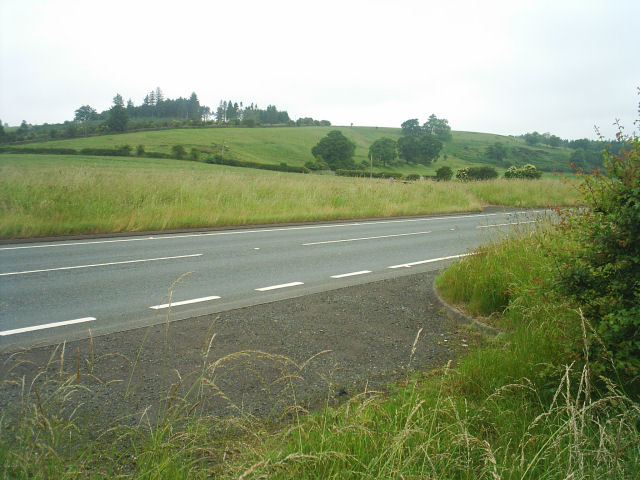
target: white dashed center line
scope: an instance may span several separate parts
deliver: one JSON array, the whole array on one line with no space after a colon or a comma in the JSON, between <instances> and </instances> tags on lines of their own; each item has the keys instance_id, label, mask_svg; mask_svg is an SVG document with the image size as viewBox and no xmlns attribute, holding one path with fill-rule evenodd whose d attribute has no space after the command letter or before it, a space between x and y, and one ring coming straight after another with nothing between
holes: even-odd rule
<instances>
[{"instance_id":1,"label":"white dashed center line","mask_svg":"<svg viewBox=\"0 0 640 480\"><path fill-rule=\"evenodd\" d=\"M6 336L28 332L57 327L87 322L94 321L97 319L93 317L86 317L72 320L57 322L27 327L4 331L0 331L0 336Z\"/></svg>"},{"instance_id":2,"label":"white dashed center line","mask_svg":"<svg viewBox=\"0 0 640 480\"><path fill-rule=\"evenodd\" d=\"M463 257L468 256L473 254L468 253L467 254L463 254L450 256L431 259L402 264L386 267L391 269L402 268L409 268L413 266L423 264L430 263Z\"/></svg>"},{"instance_id":3,"label":"white dashed center line","mask_svg":"<svg viewBox=\"0 0 640 480\"><path fill-rule=\"evenodd\" d=\"M362 271L354 272L330 276L330 278L338 279L347 277L361 275L365 274L372 273L372 272L368 270L364 270Z\"/></svg>"},{"instance_id":4,"label":"white dashed center line","mask_svg":"<svg viewBox=\"0 0 640 480\"><path fill-rule=\"evenodd\" d=\"M149 308L157 310L159 309L163 309L171 307L184 305L198 303L219 299L222 297L216 296L207 296L209 297L204 297L188 300L173 302L166 304L157 305L149 307Z\"/></svg>"},{"instance_id":5,"label":"white dashed center line","mask_svg":"<svg viewBox=\"0 0 640 480\"><path fill-rule=\"evenodd\" d=\"M533 221L514 222L498 224L486 225L477 226L476 228L489 228L503 226L516 225L523 224L534 223L538 222L535 220L531 220Z\"/></svg>"},{"instance_id":6,"label":"white dashed center line","mask_svg":"<svg viewBox=\"0 0 640 480\"><path fill-rule=\"evenodd\" d=\"M204 254L193 254L189 255L185 255L168 257L163 257L147 259L131 260L127 261L113 262L97 264L92 264L76 266L60 267L44 269L14 272L0 273L0 276L22 275L25 274L46 272L68 270L96 267L127 264L147 262L176 259L202 256Z\"/></svg>"},{"instance_id":7,"label":"white dashed center line","mask_svg":"<svg viewBox=\"0 0 640 480\"><path fill-rule=\"evenodd\" d=\"M306 243L302 244L302 246L306 246L337 243L359 241L377 239L407 236L428 234L432 231L426 231L424 232L418 232L398 234L387 235L368 237L355 238L347 239L336 240L316 242Z\"/></svg>"},{"instance_id":8,"label":"white dashed center line","mask_svg":"<svg viewBox=\"0 0 640 480\"><path fill-rule=\"evenodd\" d=\"M290 287L302 285L305 283L301 282L292 282L290 283L277 285L259 288L255 289L257 291L263 292L277 289Z\"/></svg>"}]
</instances>

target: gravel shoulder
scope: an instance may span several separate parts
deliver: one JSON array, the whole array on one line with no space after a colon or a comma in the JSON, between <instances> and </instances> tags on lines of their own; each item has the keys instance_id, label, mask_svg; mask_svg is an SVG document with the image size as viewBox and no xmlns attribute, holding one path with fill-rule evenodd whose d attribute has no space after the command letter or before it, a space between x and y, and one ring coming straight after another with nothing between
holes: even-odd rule
<instances>
[{"instance_id":1,"label":"gravel shoulder","mask_svg":"<svg viewBox=\"0 0 640 480\"><path fill-rule=\"evenodd\" d=\"M308 409L327 401L335 402L368 389L384 390L390 382L402 378L409 369L427 370L437 368L456 358L475 342L481 341L481 335L461 317L445 307L432 289L437 272L426 272L245 308L52 346L34 348L0 356L0 407L7 413L19 408L25 398L48 398L52 406L58 404L70 415L73 408L82 405L73 415L102 423L133 423L147 417L152 420L177 402L186 405L197 405L198 410L215 417L245 416L278 417L292 404Z\"/></svg>"}]
</instances>

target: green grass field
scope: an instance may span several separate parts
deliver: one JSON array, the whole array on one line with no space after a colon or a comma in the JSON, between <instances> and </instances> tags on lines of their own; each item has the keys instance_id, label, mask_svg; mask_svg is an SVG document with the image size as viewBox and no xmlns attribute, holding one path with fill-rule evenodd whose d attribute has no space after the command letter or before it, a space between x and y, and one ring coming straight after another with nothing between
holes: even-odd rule
<instances>
[{"instance_id":1,"label":"green grass field","mask_svg":"<svg viewBox=\"0 0 640 480\"><path fill-rule=\"evenodd\" d=\"M396 139L400 137L400 128L356 127L276 127L271 128L202 128L166 130L130 133L26 144L24 148L43 146L49 147L86 148L110 148L127 144L133 147L143 144L147 152L169 153L173 145L181 144L188 150L193 147L205 150L218 151L224 142L225 150L240 160L274 164L286 163L293 166L301 166L312 159L311 148L331 130L337 129L356 143L355 163L368 162L368 148L375 140L384 136ZM454 171L465 166L493 164L484 155L486 147L500 141L510 150L515 147L528 149L523 153L513 154L506 161L515 164L530 163L548 171L566 171L571 150L562 147L554 148L544 146L528 147L522 139L491 134L453 131L453 141L445 143L439 160L428 166L400 164L386 169L405 173L434 174L436 169L444 165L451 167ZM500 173L506 169L505 165L494 165Z\"/></svg>"},{"instance_id":2,"label":"green grass field","mask_svg":"<svg viewBox=\"0 0 640 480\"><path fill-rule=\"evenodd\" d=\"M572 185L555 179L532 181L497 180L471 183L422 181L409 183L321 175L286 173L213 165L198 162L148 158L9 154L1 154L0 162L0 238L11 238L135 231L141 231L240 225L280 222L293 222L412 215L479 210L486 205L529 207L553 205L575 205L579 199Z\"/></svg>"}]
</instances>

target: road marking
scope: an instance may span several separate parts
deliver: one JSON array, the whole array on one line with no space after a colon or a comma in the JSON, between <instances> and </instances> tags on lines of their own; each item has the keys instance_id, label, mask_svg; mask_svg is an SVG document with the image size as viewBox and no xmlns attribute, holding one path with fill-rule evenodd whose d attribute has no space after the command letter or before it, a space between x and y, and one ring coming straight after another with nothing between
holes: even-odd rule
<instances>
[{"instance_id":1,"label":"road marking","mask_svg":"<svg viewBox=\"0 0 640 480\"><path fill-rule=\"evenodd\" d=\"M482 226L478 226L475 228L489 228L502 226L515 225L532 223L536 223L537 221L535 220L531 220L533 221L514 222L498 224L486 225Z\"/></svg>"},{"instance_id":2,"label":"road marking","mask_svg":"<svg viewBox=\"0 0 640 480\"><path fill-rule=\"evenodd\" d=\"M4 331L0 331L0 336L6 336L28 332L57 327L87 322L94 321L97 319L93 317L86 317L72 320L57 322L46 324L27 327Z\"/></svg>"},{"instance_id":3,"label":"road marking","mask_svg":"<svg viewBox=\"0 0 640 480\"><path fill-rule=\"evenodd\" d=\"M164 240L210 236L236 235L273 232L301 230L307 230L327 228L338 228L354 226L400 223L408 223L455 219L498 216L497 212L488 214L478 214L456 215L438 217L416 218L397 220L388 220L334 224L318 225L311 225L294 227L266 228L260 229L202 233L171 235L173 234L162 234L152 237L141 237L118 239L58 243L50 244L35 244L6 247L0 247L0 251L39 248L66 247L99 244L157 240ZM514 214L523 213L537 213L537 211L530 212L514 212Z\"/></svg>"},{"instance_id":4,"label":"road marking","mask_svg":"<svg viewBox=\"0 0 640 480\"><path fill-rule=\"evenodd\" d=\"M284 288L296 286L305 284L302 282L292 282L290 283L277 285L266 287L258 288L254 290L262 292L272 290Z\"/></svg>"},{"instance_id":5,"label":"road marking","mask_svg":"<svg viewBox=\"0 0 640 480\"><path fill-rule=\"evenodd\" d=\"M423 264L430 263L447 260L452 259L465 257L466 256L473 255L473 253L466 253L468 254L463 254L443 257L414 262L397 265L386 267L391 269L402 268L409 268L413 266Z\"/></svg>"},{"instance_id":6,"label":"road marking","mask_svg":"<svg viewBox=\"0 0 640 480\"><path fill-rule=\"evenodd\" d=\"M338 279L347 277L361 275L365 274L372 273L372 272L368 270L363 270L365 271L361 271L355 272L342 274L330 276L330 278Z\"/></svg>"},{"instance_id":7,"label":"road marking","mask_svg":"<svg viewBox=\"0 0 640 480\"><path fill-rule=\"evenodd\" d=\"M431 233L431 231L426 231L424 232L418 232L398 234L383 235L381 236L365 237L348 239L336 240L317 242L305 243L301 246L308 246L326 244L338 243L358 241L377 239L407 236L427 234Z\"/></svg>"},{"instance_id":8,"label":"road marking","mask_svg":"<svg viewBox=\"0 0 640 480\"><path fill-rule=\"evenodd\" d=\"M163 257L147 259L132 260L126 261L84 265L76 266L62 267L25 271L0 273L0 276L6 276L17 275L46 272L77 269L96 267L106 266L127 264L147 262L166 260L195 257L201 256L204 254L192 254L190 255L186 255L167 257Z\"/></svg>"},{"instance_id":9,"label":"road marking","mask_svg":"<svg viewBox=\"0 0 640 480\"><path fill-rule=\"evenodd\" d=\"M155 309L155 310L184 305L220 299L222 297L216 296L207 296L209 297L204 297L188 300L176 302L173 302L166 304L157 305L149 307L151 309Z\"/></svg>"}]
</instances>

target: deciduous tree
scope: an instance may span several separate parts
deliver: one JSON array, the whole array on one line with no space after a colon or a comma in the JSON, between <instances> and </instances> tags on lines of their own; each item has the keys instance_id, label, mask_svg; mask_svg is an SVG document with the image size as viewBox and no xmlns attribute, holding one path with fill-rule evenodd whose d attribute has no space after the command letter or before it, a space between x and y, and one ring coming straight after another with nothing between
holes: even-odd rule
<instances>
[{"instance_id":1,"label":"deciduous tree","mask_svg":"<svg viewBox=\"0 0 640 480\"><path fill-rule=\"evenodd\" d=\"M347 138L338 130L333 130L324 137L312 148L311 153L316 159L326 162L332 170L341 169L353 169L355 166L353 159L356 147L354 142Z\"/></svg>"}]
</instances>

